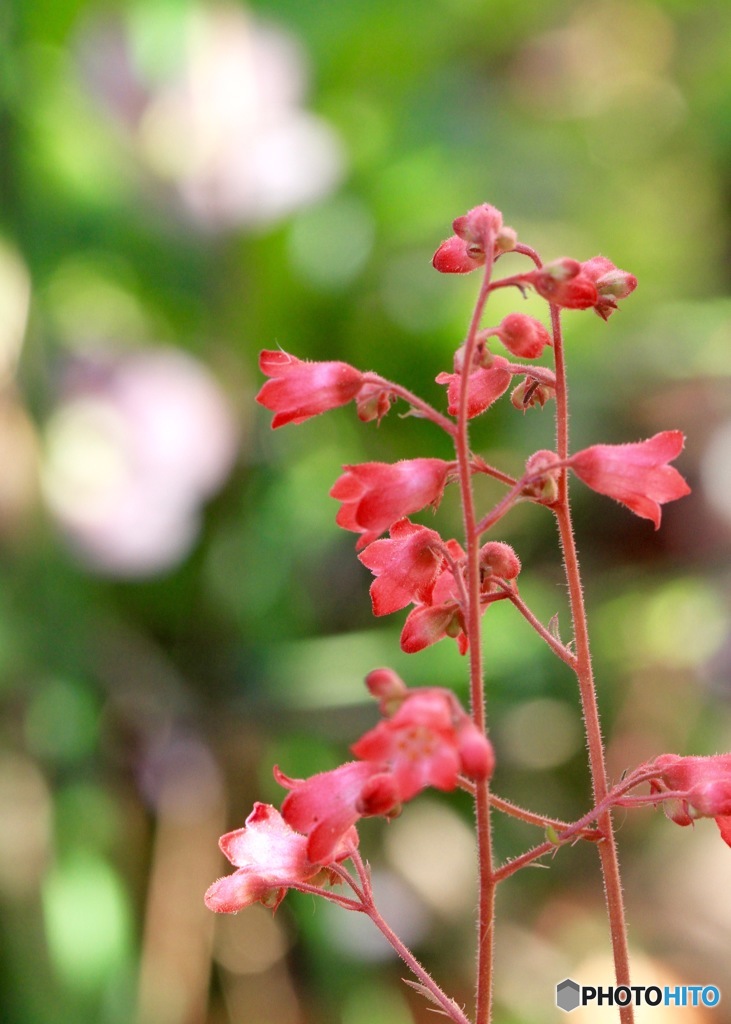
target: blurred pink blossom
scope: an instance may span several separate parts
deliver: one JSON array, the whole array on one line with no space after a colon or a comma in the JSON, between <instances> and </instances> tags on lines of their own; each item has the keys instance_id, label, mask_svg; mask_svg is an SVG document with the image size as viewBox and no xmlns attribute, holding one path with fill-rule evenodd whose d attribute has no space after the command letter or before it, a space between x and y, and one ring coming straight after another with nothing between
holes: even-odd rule
<instances>
[{"instance_id":1,"label":"blurred pink blossom","mask_svg":"<svg viewBox=\"0 0 731 1024\"><path fill-rule=\"evenodd\" d=\"M302 108L307 74L299 42L276 26L256 20L239 7L224 5L192 7L184 19L178 58L170 61L174 43L166 36L166 48L159 61L141 61L134 45L141 26L100 20L89 26L81 41L80 64L88 85L128 135L139 159L152 174L170 184L188 216L204 227L213 229L268 224L329 193L342 175L344 153L335 133L323 119ZM144 7L138 13L137 21L145 18Z\"/></svg>"},{"instance_id":2,"label":"blurred pink blossom","mask_svg":"<svg viewBox=\"0 0 731 1024\"><path fill-rule=\"evenodd\" d=\"M113 356L106 353L82 357L69 368L64 395L47 425L44 491L49 508L81 558L100 572L121 576L150 576L176 565L187 553L199 532L201 504L221 486L230 471L236 452L236 428L222 391L204 367L190 356L172 349L159 348Z\"/></svg>"}]
</instances>

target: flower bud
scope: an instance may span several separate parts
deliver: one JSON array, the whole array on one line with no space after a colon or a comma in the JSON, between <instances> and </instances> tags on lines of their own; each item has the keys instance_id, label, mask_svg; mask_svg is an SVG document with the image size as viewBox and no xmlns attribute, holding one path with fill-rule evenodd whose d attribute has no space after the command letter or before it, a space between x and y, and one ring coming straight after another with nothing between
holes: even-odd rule
<instances>
[{"instance_id":1,"label":"flower bud","mask_svg":"<svg viewBox=\"0 0 731 1024\"><path fill-rule=\"evenodd\" d=\"M490 204L482 204L470 210L467 214L455 219L452 225L454 233L468 244L468 251L474 248L476 252L469 252L473 257L478 252L484 253L485 243L491 234L495 240L503 230L502 213Z\"/></svg>"},{"instance_id":2,"label":"flower bud","mask_svg":"<svg viewBox=\"0 0 731 1024\"><path fill-rule=\"evenodd\" d=\"M481 576L486 577L492 575L507 580L514 579L519 574L521 567L520 560L511 546L506 543L493 541L487 543L480 548L479 561Z\"/></svg>"},{"instance_id":3,"label":"flower bud","mask_svg":"<svg viewBox=\"0 0 731 1024\"><path fill-rule=\"evenodd\" d=\"M563 258L548 264L526 276L525 280L532 283L539 295L556 305L566 308L583 309L595 306L599 299L596 287L592 280L582 273L582 265L576 260L569 258Z\"/></svg>"},{"instance_id":4,"label":"flower bud","mask_svg":"<svg viewBox=\"0 0 731 1024\"><path fill-rule=\"evenodd\" d=\"M551 344L551 337L545 326L535 318L519 313L512 313L504 318L497 329L497 334L500 340L511 353L519 358L534 359L539 357L546 346Z\"/></svg>"},{"instance_id":5,"label":"flower bud","mask_svg":"<svg viewBox=\"0 0 731 1024\"><path fill-rule=\"evenodd\" d=\"M507 226L503 226L496 236L494 245L495 255L500 254L514 250L517 244L517 232L512 228Z\"/></svg>"},{"instance_id":6,"label":"flower bud","mask_svg":"<svg viewBox=\"0 0 731 1024\"><path fill-rule=\"evenodd\" d=\"M495 767L495 756L493 747L489 740L474 724L469 717L465 717L462 725L458 727L458 750L462 771L467 777L479 781L491 778Z\"/></svg>"},{"instance_id":7,"label":"flower bud","mask_svg":"<svg viewBox=\"0 0 731 1024\"><path fill-rule=\"evenodd\" d=\"M408 688L399 675L393 670L389 668L380 668L372 671L366 676L365 683L371 695L379 700L379 707L383 715L390 716L395 712L408 694Z\"/></svg>"}]
</instances>

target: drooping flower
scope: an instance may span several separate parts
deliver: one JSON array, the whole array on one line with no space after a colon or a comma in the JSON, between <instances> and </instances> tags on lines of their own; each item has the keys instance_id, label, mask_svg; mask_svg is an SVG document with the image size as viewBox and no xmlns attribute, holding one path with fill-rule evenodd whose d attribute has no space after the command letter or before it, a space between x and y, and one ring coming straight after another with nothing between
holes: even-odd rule
<instances>
[{"instance_id":1,"label":"drooping flower","mask_svg":"<svg viewBox=\"0 0 731 1024\"><path fill-rule=\"evenodd\" d=\"M475 779L485 779L491 775L494 767L494 754L490 742L476 727L450 690L436 688L426 688L408 692L395 713L381 722L357 741L351 748L357 757L372 761L382 761L388 764L395 779L400 800L405 803L429 785L445 791L456 788L459 774L464 773Z\"/></svg>"},{"instance_id":2,"label":"drooping flower","mask_svg":"<svg viewBox=\"0 0 731 1024\"><path fill-rule=\"evenodd\" d=\"M447 637L455 638L460 654L465 654L469 646L462 604L462 589L454 573L461 571L460 566L466 555L458 541L451 539L444 544L451 557L452 568L445 561L431 590L429 600L422 602L415 602L415 606L406 618L400 640L402 650L406 653L416 653ZM511 547L501 542L488 542L480 550L480 611L484 613L490 604L507 596L506 589L498 584L498 579L509 583L520 573L520 561Z\"/></svg>"},{"instance_id":3,"label":"drooping flower","mask_svg":"<svg viewBox=\"0 0 731 1024\"><path fill-rule=\"evenodd\" d=\"M683 756L668 754L657 757L648 767L662 770L661 776L651 782L651 791L659 795L673 793L672 797L662 802L668 817L676 823L685 826L692 824L697 818L708 817L714 818L725 842L731 847L731 754L704 756Z\"/></svg>"},{"instance_id":4,"label":"drooping flower","mask_svg":"<svg viewBox=\"0 0 731 1024\"><path fill-rule=\"evenodd\" d=\"M522 282L533 285L537 293L551 303L564 308L583 309L594 307L599 299L597 288L590 276L582 272L582 264L572 258L563 258L544 265L545 266L522 276Z\"/></svg>"},{"instance_id":5,"label":"drooping flower","mask_svg":"<svg viewBox=\"0 0 731 1024\"><path fill-rule=\"evenodd\" d=\"M257 402L276 414L271 422L274 429L289 423L300 423L311 417L346 404L356 397L362 386L364 374L346 363L334 361L319 362L303 361L281 350L261 352L259 362L260 370L271 378L262 387L256 397Z\"/></svg>"},{"instance_id":6,"label":"drooping flower","mask_svg":"<svg viewBox=\"0 0 731 1024\"><path fill-rule=\"evenodd\" d=\"M690 488L677 470L668 464L680 454L684 444L684 435L679 430L661 432L642 442L614 445L595 445L572 456L568 463L579 478L593 490L614 498L642 517L650 519L658 529L661 518L661 505L690 493Z\"/></svg>"},{"instance_id":7,"label":"drooping flower","mask_svg":"<svg viewBox=\"0 0 731 1024\"><path fill-rule=\"evenodd\" d=\"M541 355L545 347L552 344L551 337L545 326L538 320L525 314L515 312L508 315L503 319L496 330L496 335L509 351L518 358L535 359Z\"/></svg>"},{"instance_id":8,"label":"drooping flower","mask_svg":"<svg viewBox=\"0 0 731 1024\"><path fill-rule=\"evenodd\" d=\"M448 636L456 640L461 654L467 653L468 645L459 585L451 568L443 567L433 587L428 602L416 604L405 620L400 639L401 648L406 653L416 653ZM465 559L465 552L456 540L450 539L445 545L455 566Z\"/></svg>"},{"instance_id":9,"label":"drooping flower","mask_svg":"<svg viewBox=\"0 0 731 1024\"><path fill-rule=\"evenodd\" d=\"M593 307L599 316L606 321L617 308L617 301L625 298L634 291L637 285L637 278L633 275L616 267L611 261L604 257L597 256L581 264L582 274L593 282L597 290L598 300Z\"/></svg>"},{"instance_id":10,"label":"drooping flower","mask_svg":"<svg viewBox=\"0 0 731 1024\"><path fill-rule=\"evenodd\" d=\"M257 902L275 910L290 886L310 880L321 872L322 866L311 862L307 855L307 837L293 830L274 807L257 802L247 819L244 827L224 835L219 839L219 846L228 859L237 869L234 873L220 878L209 887L204 898L209 909L222 913L234 913ZM331 862L343 859L347 854L348 847L358 843L354 829L353 835L347 836L347 841L333 848Z\"/></svg>"},{"instance_id":11,"label":"drooping flower","mask_svg":"<svg viewBox=\"0 0 731 1024\"><path fill-rule=\"evenodd\" d=\"M485 264L485 247L487 238L492 236L495 255L512 250L518 240L514 230L503 225L502 216L499 210L489 204L482 204L455 220L452 225L454 234L439 246L433 258L433 267L443 273L467 273Z\"/></svg>"},{"instance_id":12,"label":"drooping flower","mask_svg":"<svg viewBox=\"0 0 731 1024\"><path fill-rule=\"evenodd\" d=\"M417 605L407 616L401 635L400 644L404 653L416 653L448 636L457 640L459 650L461 654L467 653L468 645L464 617L459 602L452 598L437 603Z\"/></svg>"},{"instance_id":13,"label":"drooping flower","mask_svg":"<svg viewBox=\"0 0 731 1024\"><path fill-rule=\"evenodd\" d=\"M440 459L418 458L392 464L375 462L343 467L345 471L338 479L330 492L331 497L343 502L335 520L342 528L362 534L356 546L357 550L375 540L396 521L431 504L437 504L442 496L451 464Z\"/></svg>"},{"instance_id":14,"label":"drooping flower","mask_svg":"<svg viewBox=\"0 0 731 1024\"><path fill-rule=\"evenodd\" d=\"M470 373L468 382L467 411L468 418L472 418L482 413L506 391L510 384L512 377L508 362L504 357L494 356L489 366L479 366ZM452 373L442 372L436 378L437 383L447 385L448 409L449 414L454 416L458 415L462 374L458 372Z\"/></svg>"},{"instance_id":15,"label":"drooping flower","mask_svg":"<svg viewBox=\"0 0 731 1024\"><path fill-rule=\"evenodd\" d=\"M407 517L395 522L390 529L390 539L379 539L368 545L358 557L363 564L373 572L376 577L370 589L374 615L379 616L400 610L413 601L425 603L429 601L439 572L445 559L440 549L443 543L438 533L426 527L411 523Z\"/></svg>"},{"instance_id":16,"label":"drooping flower","mask_svg":"<svg viewBox=\"0 0 731 1024\"><path fill-rule=\"evenodd\" d=\"M303 780L290 779L277 768L273 770L277 781L290 791L282 803L282 817L290 827L307 836L306 849L308 861L320 865L331 863L355 824L361 817L392 814L398 809L399 798L395 782L386 764L367 761L347 762L332 771L320 773Z\"/></svg>"}]
</instances>

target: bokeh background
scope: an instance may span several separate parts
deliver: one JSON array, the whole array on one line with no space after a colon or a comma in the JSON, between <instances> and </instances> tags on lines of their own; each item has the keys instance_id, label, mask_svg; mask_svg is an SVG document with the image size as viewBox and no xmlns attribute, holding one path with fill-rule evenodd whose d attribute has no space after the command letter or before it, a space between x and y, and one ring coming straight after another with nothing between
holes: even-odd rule
<instances>
[{"instance_id":1,"label":"bokeh background","mask_svg":"<svg viewBox=\"0 0 731 1024\"><path fill-rule=\"evenodd\" d=\"M431 425L392 414L380 427L359 424L351 407L277 433L256 403L258 349L280 345L301 357L348 360L443 402L435 374L449 368L467 322L476 280L437 277L429 258L454 217L487 200L545 257L606 255L638 276L641 286L607 325L590 313L565 316L576 448L681 428L689 439L679 463L694 493L664 511L662 531L577 485L574 501L612 774L664 751L711 753L731 749L731 382L730 222L731 174L731 6L724 0L382 0L249 2L5 0L0 11L0 443L0 1003L6 1024L398 1024L431 1020L426 1004L400 982L405 972L366 921L292 893L273 917L261 907L219 919L202 908L203 890L227 868L216 846L219 833L241 825L255 799L280 802L271 764L296 777L336 766L377 715L361 684L370 668L393 665L411 685L446 684L465 694L465 665L450 640L409 659L397 649L403 615L372 620L365 571L326 494L344 463L450 453ZM644 810L621 822L620 838L637 983L716 983L731 1000L731 853L707 820L691 831ZM470 1005L473 961L474 854L467 797L424 794L394 823L366 822L361 831L387 917L458 999ZM496 605L485 621L497 791L545 813L572 819L585 811L588 788L574 682L511 609ZM500 890L497 992L500 1024L554 1022L554 984L568 975L591 984L610 975L595 850L562 849L547 869L523 871ZM524 558L522 592L539 615L569 629L552 520L543 508L522 506L500 532ZM474 428L475 447L511 472L552 437L550 409L519 415L506 400ZM503 858L536 841L534 830L499 818L494 839ZM722 1011L651 1011L653 1021L726 1021ZM459 531L458 507L447 497L438 522L445 536ZM492 306L495 323L518 297L504 294Z\"/></svg>"}]
</instances>

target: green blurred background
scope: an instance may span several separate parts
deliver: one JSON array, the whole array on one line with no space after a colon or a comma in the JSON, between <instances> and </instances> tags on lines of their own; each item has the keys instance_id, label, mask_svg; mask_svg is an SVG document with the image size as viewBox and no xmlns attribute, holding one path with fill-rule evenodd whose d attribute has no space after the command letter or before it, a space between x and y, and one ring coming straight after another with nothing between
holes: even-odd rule
<instances>
[{"instance_id":1,"label":"green blurred background","mask_svg":"<svg viewBox=\"0 0 731 1024\"><path fill-rule=\"evenodd\" d=\"M294 893L280 909L216 918L202 907L202 892L225 868L216 837L242 823L255 799L280 802L270 765L297 777L336 766L376 716L361 683L370 668L391 664L413 685L449 685L465 696L465 665L450 640L409 659L397 647L403 614L373 621L365 572L327 494L343 463L450 453L430 424L392 414L379 428L359 424L351 408L273 434L269 414L255 405L258 349L279 345L301 357L344 360L400 381L436 403L444 398L433 377L450 365L465 329L477 280L436 276L429 259L454 217L487 200L546 258L603 254L639 277L640 287L608 325L589 313L566 315L574 448L680 428L689 436L680 464L694 494L664 511L661 531L577 485L574 500L612 776L660 752L710 753L731 749L729 596L731 540L731 304L728 300L731 185L731 6L724 0L433 0L278 0L226 5L167 1L5 0L0 11L0 546L0 1003L5 1024L396 1024L433 1018L369 923ZM683 831L649 810L626 817L619 830L637 983L717 983L731 999L731 855L710 821ZM574 681L510 608L496 605L485 619L492 734L498 754L497 791L544 813L572 819L585 811L588 788ZM425 794L394 823L366 822L360 831L389 920L458 1000L471 1004L474 858L467 797ZM576 846L505 884L499 896L498 1024L554 1022L554 984L568 975L591 984L609 974L596 851ZM522 506L499 533L524 559L521 592L546 623L557 611L565 637L569 629L553 526L544 508ZM519 415L506 400L473 428L476 449L514 473L533 449L552 445L551 409ZM494 838L501 858L520 852L538 838L532 829L498 818ZM723 1021L723 1012L655 1009L652 1021ZM437 523L447 537L459 530L458 508L448 496ZM491 315L497 323L518 297L499 294Z\"/></svg>"}]
</instances>

